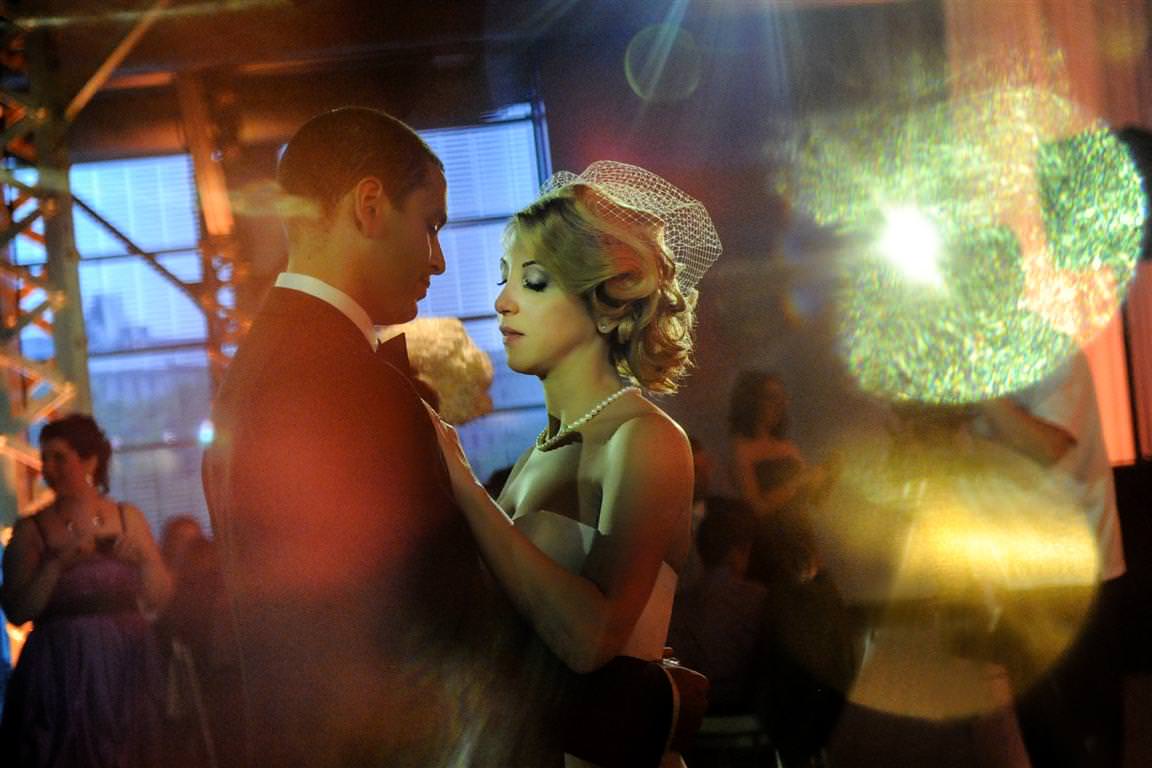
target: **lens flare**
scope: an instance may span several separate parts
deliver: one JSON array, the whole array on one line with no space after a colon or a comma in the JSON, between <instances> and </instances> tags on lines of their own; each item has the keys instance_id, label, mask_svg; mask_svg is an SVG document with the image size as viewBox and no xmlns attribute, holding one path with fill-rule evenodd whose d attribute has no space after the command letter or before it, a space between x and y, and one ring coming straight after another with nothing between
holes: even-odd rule
<instances>
[{"instance_id":1,"label":"lens flare","mask_svg":"<svg viewBox=\"0 0 1152 768\"><path fill-rule=\"evenodd\" d=\"M1024 692L1059 659L1083 626L1100 576L1095 534L1081 510L1079 489L1071 480L970 431L971 409L952 406L915 415L915 428L899 428L891 439L857 439L842 447L843 454L855 458L843 466L837 483L815 519L833 577L855 601L876 605L870 627L870 645L849 698L867 707L901 715L936 719L967 716L1005 707L1007 691Z\"/></svg>"},{"instance_id":2,"label":"lens flare","mask_svg":"<svg viewBox=\"0 0 1152 768\"><path fill-rule=\"evenodd\" d=\"M1091 120L1069 100L1031 88L1004 88L897 109L866 111L814 118L793 136L780 190L823 225L838 229L857 245L855 257L841 264L840 346L848 367L863 389L888 399L962 404L999 396L1030 386L1051 371L1078 344L1085 343L1111 320L1133 275L1140 250L1146 205L1140 179L1126 148L1103 123Z\"/></svg>"},{"instance_id":3,"label":"lens flare","mask_svg":"<svg viewBox=\"0 0 1152 768\"><path fill-rule=\"evenodd\" d=\"M635 35L627 47L624 64L628 83L637 96L648 102L661 103L679 102L690 97L697 89L701 81L703 56L693 37L686 31L673 24L662 24L645 28Z\"/></svg>"},{"instance_id":4,"label":"lens flare","mask_svg":"<svg viewBox=\"0 0 1152 768\"><path fill-rule=\"evenodd\" d=\"M939 267L941 252L940 236L933 222L923 213L911 206L897 206L886 211L884 227L879 238L878 249L885 258L911 281L937 287L942 286L943 279Z\"/></svg>"}]
</instances>

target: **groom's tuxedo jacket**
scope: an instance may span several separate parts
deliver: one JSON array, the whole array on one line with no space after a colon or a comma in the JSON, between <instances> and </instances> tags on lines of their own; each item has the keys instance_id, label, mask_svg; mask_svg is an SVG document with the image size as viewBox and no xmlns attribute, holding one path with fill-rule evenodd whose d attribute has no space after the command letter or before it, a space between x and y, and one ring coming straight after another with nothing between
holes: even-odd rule
<instances>
[{"instance_id":1,"label":"groom's tuxedo jacket","mask_svg":"<svg viewBox=\"0 0 1152 768\"><path fill-rule=\"evenodd\" d=\"M408 377L402 341L374 353L358 328L331 305L298 291L274 287L231 364L214 406L215 438L204 457L204 487L232 598L246 692L250 762L262 768L293 765L431 766L454 763L450 751L468 737L462 730L484 722L483 700L497 712L508 681L493 651L522 640L483 566L463 516L455 506L432 424Z\"/></svg>"}]
</instances>

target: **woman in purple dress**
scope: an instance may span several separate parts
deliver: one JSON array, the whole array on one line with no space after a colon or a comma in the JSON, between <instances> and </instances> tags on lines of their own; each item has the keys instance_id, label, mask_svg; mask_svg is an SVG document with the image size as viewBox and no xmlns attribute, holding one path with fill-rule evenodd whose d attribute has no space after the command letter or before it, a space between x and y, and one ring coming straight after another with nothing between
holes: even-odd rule
<instances>
[{"instance_id":1,"label":"woman in purple dress","mask_svg":"<svg viewBox=\"0 0 1152 768\"><path fill-rule=\"evenodd\" d=\"M169 597L172 582L145 519L139 509L107 497L110 444L92 417L74 414L46 424L40 435L43 478L56 495L51 504L17 522L4 556L0 601L11 622L35 622L8 685L0 727L0 763L6 766L89 768L149 768L159 763L164 691L162 665L149 619Z\"/></svg>"}]
</instances>

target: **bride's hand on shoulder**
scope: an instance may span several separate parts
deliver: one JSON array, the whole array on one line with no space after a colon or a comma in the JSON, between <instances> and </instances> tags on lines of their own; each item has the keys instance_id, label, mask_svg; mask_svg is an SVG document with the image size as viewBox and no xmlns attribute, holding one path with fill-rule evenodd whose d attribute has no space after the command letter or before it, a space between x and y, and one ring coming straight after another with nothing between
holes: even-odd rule
<instances>
[{"instance_id":1,"label":"bride's hand on shoulder","mask_svg":"<svg viewBox=\"0 0 1152 768\"><path fill-rule=\"evenodd\" d=\"M460 441L459 435L456 429L442 420L435 410L430 405L425 405L437 433L438 440L450 477L454 493L459 497L463 493L473 491L477 487L482 487L478 481Z\"/></svg>"}]
</instances>

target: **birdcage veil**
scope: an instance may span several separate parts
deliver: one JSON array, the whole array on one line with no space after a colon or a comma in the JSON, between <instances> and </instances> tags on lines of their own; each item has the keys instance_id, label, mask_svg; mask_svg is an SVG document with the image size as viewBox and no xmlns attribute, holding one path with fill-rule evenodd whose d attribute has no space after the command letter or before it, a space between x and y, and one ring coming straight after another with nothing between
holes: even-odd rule
<instances>
[{"instance_id":1,"label":"birdcage veil","mask_svg":"<svg viewBox=\"0 0 1152 768\"><path fill-rule=\"evenodd\" d=\"M675 260L677 283L684 294L692 292L701 278L722 252L722 246L712 221L703 204L656 174L634 165L613 161L596 161L579 174L560 170L544 183L541 192L546 195L571 186L583 185L595 190L604 200L593 197L593 204L598 214L612 217L631 225L650 223L653 217L662 224L665 244Z\"/></svg>"}]
</instances>

